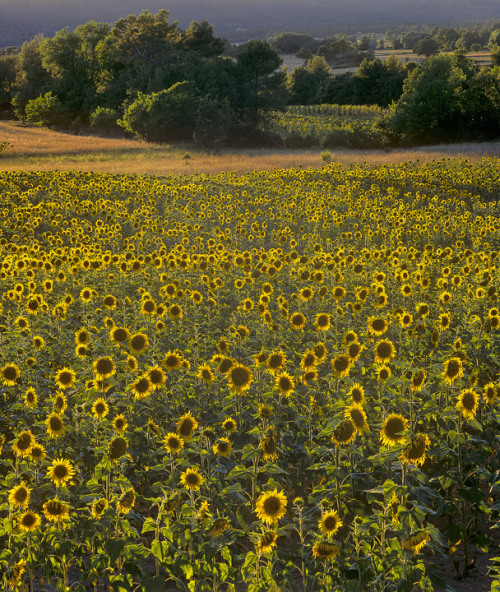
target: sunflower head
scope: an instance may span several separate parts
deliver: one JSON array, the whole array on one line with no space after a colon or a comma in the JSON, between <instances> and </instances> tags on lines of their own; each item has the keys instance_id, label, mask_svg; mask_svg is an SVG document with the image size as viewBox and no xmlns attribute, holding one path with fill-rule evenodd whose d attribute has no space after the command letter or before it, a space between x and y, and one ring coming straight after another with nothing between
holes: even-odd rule
<instances>
[{"instance_id":1,"label":"sunflower head","mask_svg":"<svg viewBox=\"0 0 500 592\"><path fill-rule=\"evenodd\" d=\"M380 439L385 446L391 446L396 444L406 442L406 437L404 433L408 428L408 422L402 415L396 414L390 414L386 419L381 430Z\"/></svg>"},{"instance_id":2,"label":"sunflower head","mask_svg":"<svg viewBox=\"0 0 500 592\"><path fill-rule=\"evenodd\" d=\"M259 519L268 524L272 525L277 524L279 519L284 516L286 512L287 500L286 496L280 491L279 493L276 488L274 491L264 493L258 498L256 506L256 513Z\"/></svg>"},{"instance_id":3,"label":"sunflower head","mask_svg":"<svg viewBox=\"0 0 500 592\"><path fill-rule=\"evenodd\" d=\"M337 428L334 432L331 439L333 444L338 445L344 445L348 444L354 440L357 432L356 427L354 423L351 418L344 420Z\"/></svg>"},{"instance_id":4,"label":"sunflower head","mask_svg":"<svg viewBox=\"0 0 500 592\"><path fill-rule=\"evenodd\" d=\"M325 513L322 517L319 522L319 527L323 535L330 537L334 535L343 524L343 523L338 514L334 509Z\"/></svg>"},{"instance_id":5,"label":"sunflower head","mask_svg":"<svg viewBox=\"0 0 500 592\"><path fill-rule=\"evenodd\" d=\"M199 472L197 468L189 468L181 474L181 482L186 489L193 490L199 490L204 481L203 476Z\"/></svg>"},{"instance_id":6,"label":"sunflower head","mask_svg":"<svg viewBox=\"0 0 500 592\"><path fill-rule=\"evenodd\" d=\"M178 434L170 432L165 436L164 440L164 444L167 451L173 454L179 453L182 449L184 445L184 441Z\"/></svg>"}]
</instances>

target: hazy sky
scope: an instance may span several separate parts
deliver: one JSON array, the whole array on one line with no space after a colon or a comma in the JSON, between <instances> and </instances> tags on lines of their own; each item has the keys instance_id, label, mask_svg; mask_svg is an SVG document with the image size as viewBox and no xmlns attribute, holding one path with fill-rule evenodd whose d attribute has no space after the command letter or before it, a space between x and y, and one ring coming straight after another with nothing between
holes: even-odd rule
<instances>
[{"instance_id":1,"label":"hazy sky","mask_svg":"<svg viewBox=\"0 0 500 592\"><path fill-rule=\"evenodd\" d=\"M311 33L333 29L337 32L343 28L366 30L370 25L379 27L410 23L452 24L495 18L500 20L500 0L0 0L0 47L11 43L15 39L21 41L39 32L49 35L66 26L72 28L89 20L113 22L130 13L138 14L143 8L155 12L160 8L169 9L172 20L178 20L180 25L185 27L193 20L207 20L215 25L216 34L232 39L254 36L264 36L268 33L290 30Z\"/></svg>"}]
</instances>

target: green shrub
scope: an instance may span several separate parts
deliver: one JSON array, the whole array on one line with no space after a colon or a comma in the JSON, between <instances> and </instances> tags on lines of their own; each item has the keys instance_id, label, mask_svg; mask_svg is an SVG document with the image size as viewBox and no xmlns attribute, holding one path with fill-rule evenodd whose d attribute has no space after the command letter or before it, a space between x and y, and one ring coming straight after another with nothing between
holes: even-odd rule
<instances>
[{"instance_id":1,"label":"green shrub","mask_svg":"<svg viewBox=\"0 0 500 592\"><path fill-rule=\"evenodd\" d=\"M63 108L58 98L52 94L52 90L29 101L28 102L25 109L27 122L28 121L38 126L46 126L51 127L61 122L63 114Z\"/></svg>"},{"instance_id":2,"label":"green shrub","mask_svg":"<svg viewBox=\"0 0 500 592\"><path fill-rule=\"evenodd\" d=\"M114 128L117 129L118 112L114 109L102 107L97 107L91 114L89 119L89 123L92 128L108 132Z\"/></svg>"}]
</instances>

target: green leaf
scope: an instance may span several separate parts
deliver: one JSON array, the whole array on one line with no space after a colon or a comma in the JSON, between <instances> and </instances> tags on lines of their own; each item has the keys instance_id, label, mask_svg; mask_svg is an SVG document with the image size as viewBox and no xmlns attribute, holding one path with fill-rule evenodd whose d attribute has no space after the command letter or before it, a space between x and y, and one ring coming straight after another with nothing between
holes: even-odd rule
<instances>
[{"instance_id":1,"label":"green leaf","mask_svg":"<svg viewBox=\"0 0 500 592\"><path fill-rule=\"evenodd\" d=\"M143 592L163 592L165 589L165 581L162 576L158 576L150 577L146 575L141 579L141 584Z\"/></svg>"},{"instance_id":2,"label":"green leaf","mask_svg":"<svg viewBox=\"0 0 500 592\"><path fill-rule=\"evenodd\" d=\"M123 551L125 546L125 542L126 541L122 540L111 539L106 541L105 546L106 551L109 557L112 564L116 562L116 561Z\"/></svg>"},{"instance_id":3,"label":"green leaf","mask_svg":"<svg viewBox=\"0 0 500 592\"><path fill-rule=\"evenodd\" d=\"M157 526L155 520L151 518L147 518L143 525L142 532L143 534L148 532L155 531Z\"/></svg>"}]
</instances>

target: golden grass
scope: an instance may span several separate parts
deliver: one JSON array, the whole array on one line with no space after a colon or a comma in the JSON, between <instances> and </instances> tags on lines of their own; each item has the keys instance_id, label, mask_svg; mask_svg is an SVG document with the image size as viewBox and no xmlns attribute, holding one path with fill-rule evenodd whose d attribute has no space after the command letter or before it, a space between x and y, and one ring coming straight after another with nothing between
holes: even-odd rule
<instances>
[{"instance_id":1,"label":"golden grass","mask_svg":"<svg viewBox=\"0 0 500 592\"><path fill-rule=\"evenodd\" d=\"M217 155L191 148L154 145L130 139L114 139L89 136L77 136L51 130L0 122L0 142L7 141L13 145L13 150L0 157L0 168L4 170L75 170L116 173L129 173L163 175L174 174L217 174L223 171L231 171L240 175L256 170L280 169L294 167L310 167L319 168L325 164L318 149L303 151L262 149L242 150L231 150ZM403 150L345 150L331 151L331 160L346 166L366 162L372 164L399 163L413 161L428 162L445 158L467 158L475 163L485 157L500 157L500 142L485 143L444 145ZM192 159L182 159L187 149Z\"/></svg>"}]
</instances>

